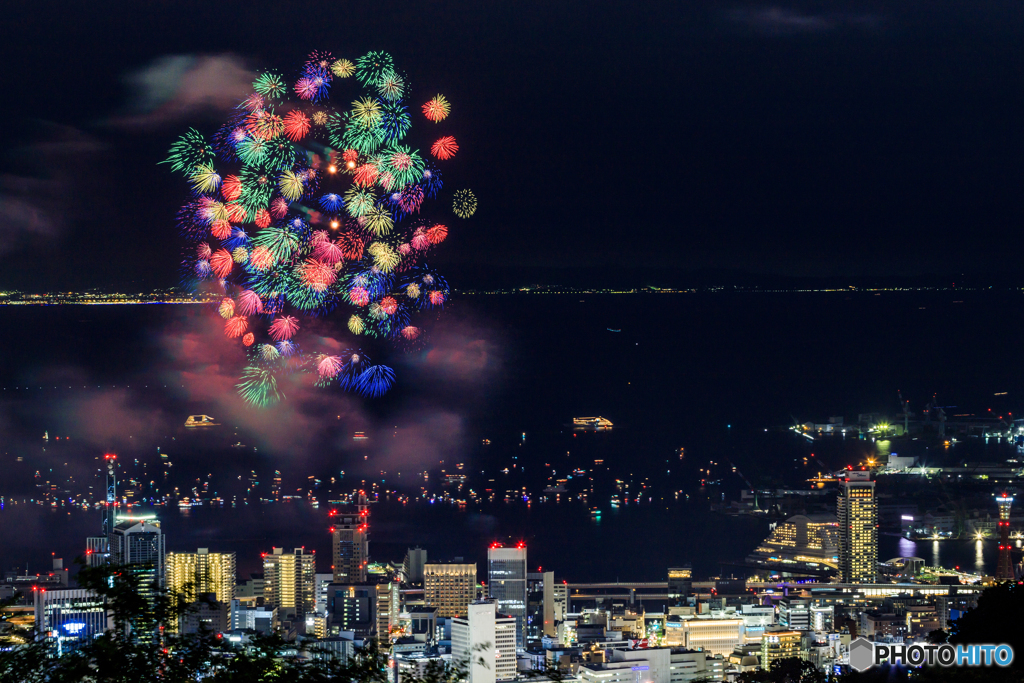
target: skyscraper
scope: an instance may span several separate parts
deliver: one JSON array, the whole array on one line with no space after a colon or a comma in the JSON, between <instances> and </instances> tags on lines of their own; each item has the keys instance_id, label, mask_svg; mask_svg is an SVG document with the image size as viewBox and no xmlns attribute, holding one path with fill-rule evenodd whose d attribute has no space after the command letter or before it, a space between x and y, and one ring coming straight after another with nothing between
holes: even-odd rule
<instances>
[{"instance_id":1,"label":"skyscraper","mask_svg":"<svg viewBox=\"0 0 1024 683\"><path fill-rule=\"evenodd\" d=\"M998 524L999 534L999 554L996 574L995 578L999 580L1012 581L1016 578L1011 557L1011 545L1009 539L1009 522L1011 506L1014 500L1013 496L1004 492L995 498L999 508L999 520Z\"/></svg>"},{"instance_id":2,"label":"skyscraper","mask_svg":"<svg viewBox=\"0 0 1024 683\"><path fill-rule=\"evenodd\" d=\"M335 515L332 511L333 561L334 583L357 584L365 583L367 578L368 550L368 517L369 513L365 494L360 490L355 514L345 513Z\"/></svg>"},{"instance_id":3,"label":"skyscraper","mask_svg":"<svg viewBox=\"0 0 1024 683\"><path fill-rule=\"evenodd\" d=\"M436 563L428 563L423 566L424 598L426 605L436 607L438 617L452 617L465 616L467 606L476 599L476 564Z\"/></svg>"},{"instance_id":4,"label":"skyscraper","mask_svg":"<svg viewBox=\"0 0 1024 683\"><path fill-rule=\"evenodd\" d=\"M844 583L872 583L876 582L878 545L877 524L877 506L874 489L875 485L868 471L851 471L841 485L841 493L837 500L837 516L839 523L839 567L840 581Z\"/></svg>"},{"instance_id":5,"label":"skyscraper","mask_svg":"<svg viewBox=\"0 0 1024 683\"><path fill-rule=\"evenodd\" d=\"M309 553L302 548L295 548L293 553L285 553L282 548L273 548L272 553L263 555L265 590L265 601L278 609L283 621L290 615L297 619L304 619L305 613L315 611L315 554Z\"/></svg>"},{"instance_id":6,"label":"skyscraper","mask_svg":"<svg viewBox=\"0 0 1024 683\"><path fill-rule=\"evenodd\" d=\"M199 548L196 553L168 553L166 557L166 585L170 591L180 593L186 602L194 602L199 594L213 593L218 601L229 606L234 596L234 588L236 576L236 553L210 553L207 548Z\"/></svg>"},{"instance_id":7,"label":"skyscraper","mask_svg":"<svg viewBox=\"0 0 1024 683\"><path fill-rule=\"evenodd\" d=\"M518 632L515 618L497 614L495 600L479 600L468 605L466 616L452 619L452 657L454 662L467 665L467 683L492 683L514 679L517 673L516 642Z\"/></svg>"},{"instance_id":8,"label":"skyscraper","mask_svg":"<svg viewBox=\"0 0 1024 683\"><path fill-rule=\"evenodd\" d=\"M524 544L520 542L515 548L504 548L495 542L488 550L488 585L489 597L496 600L498 613L513 617L516 621L516 647L525 650L526 634L527 589L527 552Z\"/></svg>"},{"instance_id":9,"label":"skyscraper","mask_svg":"<svg viewBox=\"0 0 1024 683\"><path fill-rule=\"evenodd\" d=\"M119 517L109 534L108 541L110 556L110 563L114 565L138 565L136 572L141 576L143 587L163 588L165 573L165 540L158 520L150 517Z\"/></svg>"}]
</instances>

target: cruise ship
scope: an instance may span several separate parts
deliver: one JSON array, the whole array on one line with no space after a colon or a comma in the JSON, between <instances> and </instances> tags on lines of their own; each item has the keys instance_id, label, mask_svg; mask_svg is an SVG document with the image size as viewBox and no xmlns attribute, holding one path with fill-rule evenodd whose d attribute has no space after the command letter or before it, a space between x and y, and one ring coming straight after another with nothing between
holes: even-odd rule
<instances>
[{"instance_id":1,"label":"cruise ship","mask_svg":"<svg viewBox=\"0 0 1024 683\"><path fill-rule=\"evenodd\" d=\"M196 427L219 426L220 423L215 422L213 417L206 415L190 415L184 423L185 427Z\"/></svg>"},{"instance_id":2,"label":"cruise ship","mask_svg":"<svg viewBox=\"0 0 1024 683\"><path fill-rule=\"evenodd\" d=\"M598 431L606 431L612 429L613 423L607 419L599 416L597 417L581 417L573 418L573 427L575 430Z\"/></svg>"}]
</instances>

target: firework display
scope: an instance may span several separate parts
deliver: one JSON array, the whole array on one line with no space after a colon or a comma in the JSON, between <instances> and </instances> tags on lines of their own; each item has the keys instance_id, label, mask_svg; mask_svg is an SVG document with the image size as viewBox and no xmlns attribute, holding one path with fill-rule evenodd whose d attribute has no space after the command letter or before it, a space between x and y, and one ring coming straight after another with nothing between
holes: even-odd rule
<instances>
[{"instance_id":1,"label":"firework display","mask_svg":"<svg viewBox=\"0 0 1024 683\"><path fill-rule=\"evenodd\" d=\"M253 81L253 92L240 103L221 128L208 137L193 128L172 144L166 163L186 177L193 195L178 214L182 233L188 241L184 269L191 281L220 293L216 309L226 334L247 358L237 389L250 404L266 406L284 398L281 382L284 373L305 373L316 386L334 386L373 398L389 391L396 374L386 365L372 364L363 349L369 346L375 355L423 338L423 326L411 324L416 314L444 305L450 293L446 281L426 263L427 256L447 238L450 224L430 203L443 189L441 170L434 161L445 163L460 151L455 137L444 131L452 105L440 94L421 105L407 104L412 87L388 53L377 51L349 60L316 50L295 74L264 71ZM468 189L454 193L452 208L458 218L468 218L476 210L476 199ZM412 133L417 119L431 122L426 138L417 141ZM328 341L340 341L349 348L341 353L315 347ZM325 341L324 329L340 330L346 339Z\"/></svg>"}]
</instances>

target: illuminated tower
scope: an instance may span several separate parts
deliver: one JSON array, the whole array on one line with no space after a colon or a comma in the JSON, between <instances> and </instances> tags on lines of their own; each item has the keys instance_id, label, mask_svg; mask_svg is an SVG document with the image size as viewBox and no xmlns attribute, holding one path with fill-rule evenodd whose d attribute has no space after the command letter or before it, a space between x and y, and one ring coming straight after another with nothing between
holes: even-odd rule
<instances>
[{"instance_id":1,"label":"illuminated tower","mask_svg":"<svg viewBox=\"0 0 1024 683\"><path fill-rule=\"evenodd\" d=\"M95 567L100 566L108 562L110 555L109 536L115 525L114 517L116 508L116 478L115 471L117 455L108 452L104 457L107 469L106 478L106 491L102 522L102 536L88 537L86 541L86 557L89 567Z\"/></svg>"},{"instance_id":2,"label":"illuminated tower","mask_svg":"<svg viewBox=\"0 0 1024 683\"><path fill-rule=\"evenodd\" d=\"M368 550L368 507L365 492L359 491L355 514L348 513L342 514L332 511L331 516L334 523L330 530L333 537L333 571L335 583L354 584L365 583L367 578Z\"/></svg>"},{"instance_id":3,"label":"illuminated tower","mask_svg":"<svg viewBox=\"0 0 1024 683\"><path fill-rule=\"evenodd\" d=\"M1006 580L1011 581L1015 579L1013 565L1011 557L1011 547L1009 539L1009 525L1010 511L1013 500L1013 496L1005 492L995 498L999 508L999 553L997 569L995 579L1000 580Z\"/></svg>"},{"instance_id":4,"label":"illuminated tower","mask_svg":"<svg viewBox=\"0 0 1024 683\"><path fill-rule=\"evenodd\" d=\"M524 544L520 541L515 548L504 548L498 543L492 544L488 550L488 585L489 597L496 601L498 614L515 617L517 626L516 637L516 647L525 650L527 598L527 552Z\"/></svg>"},{"instance_id":5,"label":"illuminated tower","mask_svg":"<svg viewBox=\"0 0 1024 683\"><path fill-rule=\"evenodd\" d=\"M878 545L877 522L877 503L875 497L875 482L871 481L870 473L865 471L850 471L841 485L841 492L837 502L837 515L839 522L839 564L840 582L845 583L872 583L876 582Z\"/></svg>"}]
</instances>

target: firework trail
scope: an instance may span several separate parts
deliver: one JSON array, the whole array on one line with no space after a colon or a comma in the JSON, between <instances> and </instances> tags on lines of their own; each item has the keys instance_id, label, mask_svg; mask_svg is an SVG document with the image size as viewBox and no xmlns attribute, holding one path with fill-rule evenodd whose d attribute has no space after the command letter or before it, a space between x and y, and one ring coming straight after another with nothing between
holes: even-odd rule
<instances>
[{"instance_id":1,"label":"firework trail","mask_svg":"<svg viewBox=\"0 0 1024 683\"><path fill-rule=\"evenodd\" d=\"M228 338L237 342L246 359L237 389L251 405L268 406L284 398L280 382L285 373L303 373L317 386L333 386L370 397L381 396L395 384L395 374L388 366L371 364L361 347L371 347L375 355L422 341L425 331L412 317L446 302L450 294L446 281L426 264L426 257L448 237L448 223L433 204L443 187L441 169L428 159L443 163L460 151L454 135L433 133L417 143L412 135L415 121L407 101L413 90L406 74L398 69L389 53L375 51L352 60L315 50L290 81L278 71L265 71L253 83L253 91L211 136L191 128L171 145L167 164L186 179L192 196L177 215L182 234L188 243L183 271L199 286L222 294L215 308ZM315 347L324 340L309 330L324 329L310 319L332 320L348 335L351 348L340 355ZM447 128L452 106L440 93L418 107L426 121ZM453 196L453 214L466 219L476 210L476 198L463 189Z\"/></svg>"}]
</instances>

